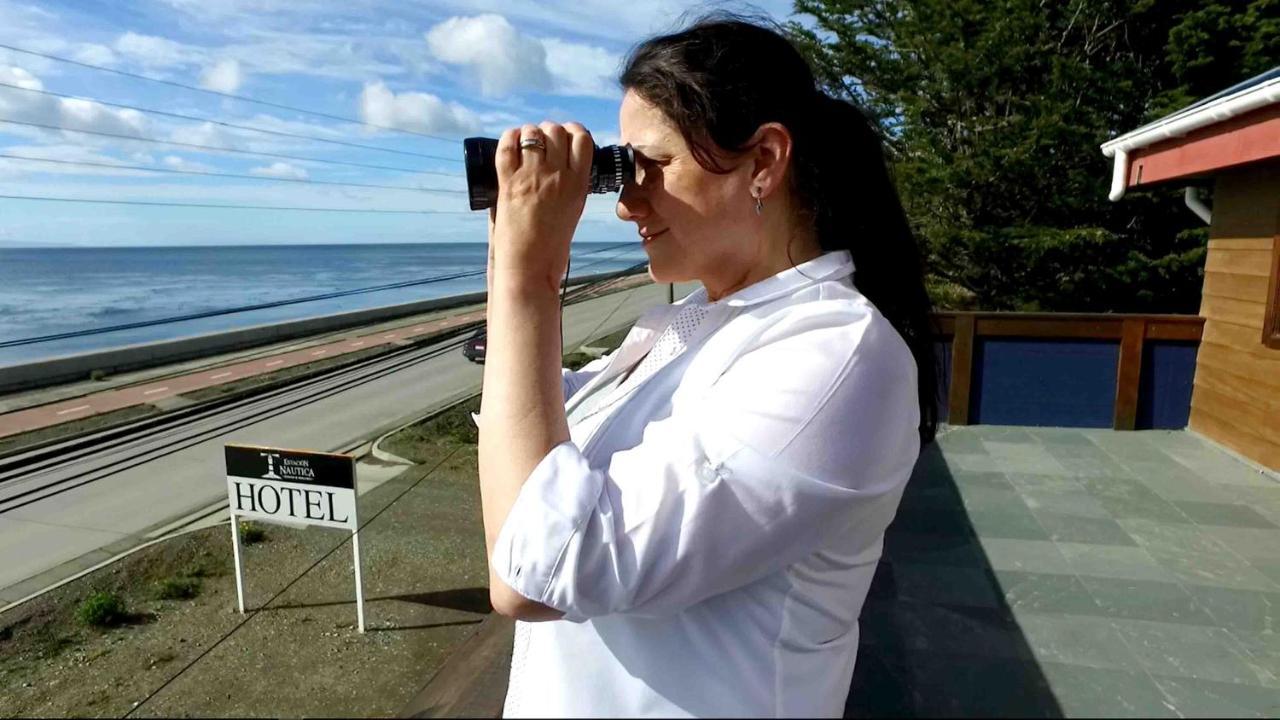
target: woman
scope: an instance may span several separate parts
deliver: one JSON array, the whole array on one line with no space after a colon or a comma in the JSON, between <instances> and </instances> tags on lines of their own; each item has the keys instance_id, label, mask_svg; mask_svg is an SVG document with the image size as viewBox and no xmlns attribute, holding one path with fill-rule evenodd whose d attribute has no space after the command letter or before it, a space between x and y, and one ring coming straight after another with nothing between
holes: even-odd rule
<instances>
[{"instance_id":1,"label":"woman","mask_svg":"<svg viewBox=\"0 0 1280 720\"><path fill-rule=\"evenodd\" d=\"M487 351L479 439L480 477L493 607L518 620L506 716L840 716L859 646L857 619L880 554L882 540L922 444L932 440L936 421L932 340L918 254L871 125L853 106L817 92L808 65L784 37L765 27L718 15L636 47L621 74L620 134L636 150L637 176L619 195L618 216L638 225L655 283L699 280L703 287L677 303L646 312L617 351L576 373L560 369L558 285L584 203L593 141L578 123L527 125L502 134L497 159L501 193L490 224L491 261Z\"/></svg>"}]
</instances>

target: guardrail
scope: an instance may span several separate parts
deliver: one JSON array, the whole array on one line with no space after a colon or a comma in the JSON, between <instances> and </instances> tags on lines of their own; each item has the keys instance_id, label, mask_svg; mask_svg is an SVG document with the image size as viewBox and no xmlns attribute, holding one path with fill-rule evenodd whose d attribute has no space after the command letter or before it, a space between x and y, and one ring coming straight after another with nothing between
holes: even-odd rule
<instances>
[{"instance_id":1,"label":"guardrail","mask_svg":"<svg viewBox=\"0 0 1280 720\"><path fill-rule=\"evenodd\" d=\"M478 292L287 321L257 325L238 329L61 356L0 367L0 393L32 389L85 379L95 370L110 374L142 369L227 352L245 349L435 311L482 303L486 300L487 292ZM570 287L621 277L627 273L615 271L571 278Z\"/></svg>"},{"instance_id":2,"label":"guardrail","mask_svg":"<svg viewBox=\"0 0 1280 720\"><path fill-rule=\"evenodd\" d=\"M985 312L938 312L938 348L942 369L939 415L953 425L992 424L1110 428L1124 430L1152 428L1183 429L1187 425L1198 350L1205 318L1186 315L1092 314Z\"/></svg>"}]
</instances>

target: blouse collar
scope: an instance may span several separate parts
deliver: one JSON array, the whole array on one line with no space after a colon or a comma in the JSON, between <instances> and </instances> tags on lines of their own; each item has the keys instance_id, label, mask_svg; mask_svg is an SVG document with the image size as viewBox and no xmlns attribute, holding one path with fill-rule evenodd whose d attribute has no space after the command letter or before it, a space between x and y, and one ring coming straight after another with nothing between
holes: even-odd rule
<instances>
[{"instance_id":1,"label":"blouse collar","mask_svg":"<svg viewBox=\"0 0 1280 720\"><path fill-rule=\"evenodd\" d=\"M733 307L744 307L754 305L786 295L806 285L828 280L839 279L854 274L854 265L850 250L836 250L826 252L808 261L750 285L714 303L708 301L705 287L700 287L681 300L676 301L677 306L688 303L710 305L725 305Z\"/></svg>"}]
</instances>

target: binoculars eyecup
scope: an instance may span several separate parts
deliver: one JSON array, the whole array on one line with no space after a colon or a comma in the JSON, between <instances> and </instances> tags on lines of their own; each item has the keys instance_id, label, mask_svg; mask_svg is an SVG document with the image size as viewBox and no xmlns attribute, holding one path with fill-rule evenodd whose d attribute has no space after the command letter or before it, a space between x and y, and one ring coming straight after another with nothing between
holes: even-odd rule
<instances>
[{"instance_id":1,"label":"binoculars eyecup","mask_svg":"<svg viewBox=\"0 0 1280 720\"><path fill-rule=\"evenodd\" d=\"M488 209L497 203L498 183L495 160L498 140L492 138L473 137L464 139L464 157L470 210ZM634 181L635 173L634 152L630 146L611 145L602 148L598 146L594 148L588 193L602 193L619 191L626 183Z\"/></svg>"}]
</instances>

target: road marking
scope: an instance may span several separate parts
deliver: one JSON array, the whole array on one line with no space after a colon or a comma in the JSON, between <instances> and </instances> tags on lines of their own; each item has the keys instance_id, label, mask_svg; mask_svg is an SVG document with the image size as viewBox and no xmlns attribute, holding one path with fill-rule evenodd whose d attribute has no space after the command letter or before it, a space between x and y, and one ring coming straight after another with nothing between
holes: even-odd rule
<instances>
[{"instance_id":1,"label":"road marking","mask_svg":"<svg viewBox=\"0 0 1280 720\"><path fill-rule=\"evenodd\" d=\"M414 328L415 331L420 332L426 330L425 326L421 326Z\"/></svg>"},{"instance_id":2,"label":"road marking","mask_svg":"<svg viewBox=\"0 0 1280 720\"><path fill-rule=\"evenodd\" d=\"M361 346L361 345L365 344L363 340L358 342L354 342L350 343L350 346L357 347Z\"/></svg>"},{"instance_id":3,"label":"road marking","mask_svg":"<svg viewBox=\"0 0 1280 720\"><path fill-rule=\"evenodd\" d=\"M311 353L312 356L316 356L326 354L328 350L319 350Z\"/></svg>"},{"instance_id":4,"label":"road marking","mask_svg":"<svg viewBox=\"0 0 1280 720\"><path fill-rule=\"evenodd\" d=\"M210 379L218 379L230 376L234 373L230 372L225 372L213 375L212 375Z\"/></svg>"},{"instance_id":5,"label":"road marking","mask_svg":"<svg viewBox=\"0 0 1280 720\"><path fill-rule=\"evenodd\" d=\"M163 392L169 390L168 386L150 390L144 391L144 395L149 395L158 393Z\"/></svg>"},{"instance_id":6,"label":"road marking","mask_svg":"<svg viewBox=\"0 0 1280 720\"><path fill-rule=\"evenodd\" d=\"M281 364L285 361L281 360L275 360L266 363L266 367L270 367Z\"/></svg>"},{"instance_id":7,"label":"road marking","mask_svg":"<svg viewBox=\"0 0 1280 720\"><path fill-rule=\"evenodd\" d=\"M396 337L396 333L389 333L385 335L383 335L383 338L391 338Z\"/></svg>"},{"instance_id":8,"label":"road marking","mask_svg":"<svg viewBox=\"0 0 1280 720\"><path fill-rule=\"evenodd\" d=\"M84 405L55 412L58 415L63 415L71 413L85 410L90 409L91 405Z\"/></svg>"}]
</instances>

